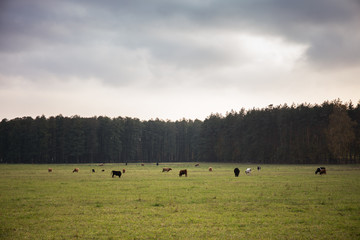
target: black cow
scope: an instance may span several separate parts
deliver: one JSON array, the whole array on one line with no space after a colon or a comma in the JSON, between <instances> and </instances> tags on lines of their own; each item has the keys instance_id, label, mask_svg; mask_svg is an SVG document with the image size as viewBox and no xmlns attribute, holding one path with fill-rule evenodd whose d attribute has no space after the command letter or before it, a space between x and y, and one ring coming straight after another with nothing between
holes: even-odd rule
<instances>
[{"instance_id":1,"label":"black cow","mask_svg":"<svg viewBox=\"0 0 360 240\"><path fill-rule=\"evenodd\" d=\"M320 173L320 175L325 174L326 174L326 168L324 167L320 167L316 169L315 174Z\"/></svg>"},{"instance_id":2,"label":"black cow","mask_svg":"<svg viewBox=\"0 0 360 240\"><path fill-rule=\"evenodd\" d=\"M235 168L234 171L235 177L238 177L239 176L240 170L237 168Z\"/></svg>"},{"instance_id":3,"label":"black cow","mask_svg":"<svg viewBox=\"0 0 360 240\"><path fill-rule=\"evenodd\" d=\"M92 172L95 173L95 169L92 169Z\"/></svg>"},{"instance_id":4,"label":"black cow","mask_svg":"<svg viewBox=\"0 0 360 240\"><path fill-rule=\"evenodd\" d=\"M182 175L186 175L184 176L187 177L187 169L183 170L180 170L179 174L180 178Z\"/></svg>"},{"instance_id":5,"label":"black cow","mask_svg":"<svg viewBox=\"0 0 360 240\"><path fill-rule=\"evenodd\" d=\"M122 174L121 171L114 171L113 169L112 173L112 177L117 176L120 178Z\"/></svg>"}]
</instances>

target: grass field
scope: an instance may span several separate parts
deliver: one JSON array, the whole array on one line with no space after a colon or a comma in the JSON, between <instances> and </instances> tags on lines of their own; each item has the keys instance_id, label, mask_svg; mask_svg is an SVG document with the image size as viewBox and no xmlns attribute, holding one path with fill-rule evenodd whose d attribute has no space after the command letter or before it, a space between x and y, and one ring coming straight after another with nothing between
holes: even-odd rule
<instances>
[{"instance_id":1,"label":"grass field","mask_svg":"<svg viewBox=\"0 0 360 240\"><path fill-rule=\"evenodd\" d=\"M199 167L194 167L194 163L172 163L158 165L152 164L128 164L106 164L102 167L88 164L78 165L0 165L0 239L360 239L360 165L327 165L327 175L314 175L317 165L262 165L262 171L256 171L256 165L201 163ZM110 171L123 169L127 172L120 178L111 178ZM178 171L187 168L189 177L178 177ZM239 167L241 171L239 178L235 178L233 171L234 167ZM243 171L250 166L254 171L247 177ZM162 167L172 167L173 171L161 173ZM71 173L74 167L80 167L79 173ZM54 168L52 173L47 172L48 167ZM213 167L213 172L208 171L209 166ZM97 172L91 173L93 167Z\"/></svg>"}]
</instances>

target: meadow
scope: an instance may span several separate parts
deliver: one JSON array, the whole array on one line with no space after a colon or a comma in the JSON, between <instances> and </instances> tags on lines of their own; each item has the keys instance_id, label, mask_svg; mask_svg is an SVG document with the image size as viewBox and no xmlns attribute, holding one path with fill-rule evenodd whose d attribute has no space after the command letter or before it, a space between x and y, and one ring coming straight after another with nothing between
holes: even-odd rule
<instances>
[{"instance_id":1,"label":"meadow","mask_svg":"<svg viewBox=\"0 0 360 240\"><path fill-rule=\"evenodd\" d=\"M255 164L200 163L198 168L192 163L147 164L143 166L135 164L106 164L102 167L95 164L67 165L0 165L0 239L360 239L360 165L327 165L327 174L322 176L314 175L317 165L261 165L261 171L257 171ZM124 167L127 172L120 177L111 177L110 170L122 170ZM188 177L178 177L179 169L188 169ZM239 178L235 178L233 170L237 166L241 171ZM250 175L245 175L244 170L250 166L253 170ZM174 170L168 172L161 172L162 167L170 167ZM80 169L79 173L71 173L76 166ZM50 167L54 170L50 173L46 170ZM213 172L208 171L209 166L213 167ZM97 171L92 174L91 169Z\"/></svg>"}]
</instances>

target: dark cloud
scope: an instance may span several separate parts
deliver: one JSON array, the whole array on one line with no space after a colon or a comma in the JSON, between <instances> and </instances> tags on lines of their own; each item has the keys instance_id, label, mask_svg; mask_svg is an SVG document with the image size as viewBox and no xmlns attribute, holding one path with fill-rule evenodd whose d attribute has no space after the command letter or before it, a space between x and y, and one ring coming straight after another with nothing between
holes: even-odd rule
<instances>
[{"instance_id":1,"label":"dark cloud","mask_svg":"<svg viewBox=\"0 0 360 240\"><path fill-rule=\"evenodd\" d=\"M0 59L2 63L0 70L2 74L25 74L40 77L42 74L100 78L112 82L120 82L125 84L139 76L151 79L156 64L188 69L204 69L225 66L233 61L232 46L223 46L224 42L215 40L228 32L243 32L267 36L277 36L293 43L307 45L306 60L315 66L328 67L338 67L351 66L360 63L360 37L356 30L359 25L360 7L359 1L353 0L306 0L302 1L288 0L252 0L238 1L234 0L174 1L140 1L136 0L120 1L111 0L103 1L69 1L12 0L2 1L0 13ZM235 61L246 62L246 58L241 56Z\"/></svg>"},{"instance_id":2,"label":"dark cloud","mask_svg":"<svg viewBox=\"0 0 360 240\"><path fill-rule=\"evenodd\" d=\"M244 30L258 34L278 35L291 41L308 45L307 57L311 63L318 65L328 65L332 67L337 65L341 67L360 63L360 49L355 46L360 46L360 36L356 30L360 23L360 1L356 0L347 0L343 1L331 0L319 0L315 1L309 0L300 1L284 0L237 1L214 1L212 5L207 8L205 14L200 14L200 16L205 16L203 23L209 22L220 27L229 27L240 31Z\"/></svg>"}]
</instances>

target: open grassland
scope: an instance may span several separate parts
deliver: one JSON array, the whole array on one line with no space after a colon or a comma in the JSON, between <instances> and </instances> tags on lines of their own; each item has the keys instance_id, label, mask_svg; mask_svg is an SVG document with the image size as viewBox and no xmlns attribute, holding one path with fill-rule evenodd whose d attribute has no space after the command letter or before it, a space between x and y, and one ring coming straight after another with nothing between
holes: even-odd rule
<instances>
[{"instance_id":1,"label":"open grassland","mask_svg":"<svg viewBox=\"0 0 360 240\"><path fill-rule=\"evenodd\" d=\"M150 164L143 166L139 164L106 164L102 167L93 164L73 165L0 165L0 239L360 239L360 165L327 165L327 175L314 175L316 165L262 165L262 171L256 171L256 165L251 164L243 165L238 164L202 163L196 168L193 163L161 163L160 165ZM110 170L122 170L124 167L127 172L120 178L110 176ZM189 177L178 177L178 171L187 168ZM241 171L239 178L235 178L233 170L237 166ZM244 171L248 166L253 169L251 175L246 176ZM173 171L161 173L162 167L171 167ZM80 168L79 173L71 173L76 166ZM48 167L54 168L52 173L47 172ZM209 166L213 167L213 172L208 171ZM96 173L90 172L94 168Z\"/></svg>"}]
</instances>

